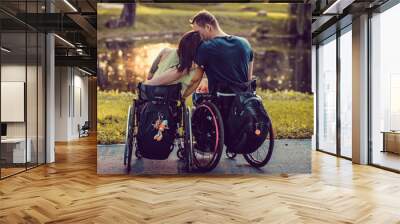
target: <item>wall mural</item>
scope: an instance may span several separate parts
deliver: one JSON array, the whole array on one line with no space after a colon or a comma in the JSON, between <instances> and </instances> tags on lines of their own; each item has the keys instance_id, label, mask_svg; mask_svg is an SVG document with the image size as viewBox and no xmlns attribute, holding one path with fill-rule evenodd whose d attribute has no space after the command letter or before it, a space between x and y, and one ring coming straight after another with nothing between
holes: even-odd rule
<instances>
[{"instance_id":1,"label":"wall mural","mask_svg":"<svg viewBox=\"0 0 400 224\"><path fill-rule=\"evenodd\" d=\"M311 89L311 10L308 4L236 3L192 3L188 4L134 3L98 3L98 10L98 168L98 174L186 174L190 173L227 174L311 173L311 137L313 133L313 97Z\"/></svg>"}]
</instances>

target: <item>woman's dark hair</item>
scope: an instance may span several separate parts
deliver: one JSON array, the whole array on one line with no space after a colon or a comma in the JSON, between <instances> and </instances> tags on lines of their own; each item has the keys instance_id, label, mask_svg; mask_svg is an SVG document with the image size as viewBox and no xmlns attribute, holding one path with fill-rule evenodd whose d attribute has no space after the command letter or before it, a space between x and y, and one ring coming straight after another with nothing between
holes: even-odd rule
<instances>
[{"instance_id":1,"label":"woman's dark hair","mask_svg":"<svg viewBox=\"0 0 400 224\"><path fill-rule=\"evenodd\" d=\"M191 68L193 62L196 55L197 49L201 42L201 38L199 32L195 31L189 31L182 36L179 42L177 53L179 58L179 63L177 67L178 72L182 72L185 70L189 71Z\"/></svg>"}]
</instances>

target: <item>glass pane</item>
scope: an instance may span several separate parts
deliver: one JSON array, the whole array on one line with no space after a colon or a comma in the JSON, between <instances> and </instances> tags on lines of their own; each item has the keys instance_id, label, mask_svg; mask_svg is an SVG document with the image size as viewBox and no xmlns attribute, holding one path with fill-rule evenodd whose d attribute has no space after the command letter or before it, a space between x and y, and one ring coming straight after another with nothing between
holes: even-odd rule
<instances>
[{"instance_id":1,"label":"glass pane","mask_svg":"<svg viewBox=\"0 0 400 224\"><path fill-rule=\"evenodd\" d=\"M1 145L2 177L8 176L24 170L26 165L26 161L30 162L31 156L31 150L26 151L26 130L25 107L26 75L26 32L2 32L1 37L1 42L2 48L7 50L1 50L1 108L2 136Z\"/></svg>"},{"instance_id":2,"label":"glass pane","mask_svg":"<svg viewBox=\"0 0 400 224\"><path fill-rule=\"evenodd\" d=\"M0 61L1 68L2 106L0 109L2 113L2 143L0 146L0 157L1 177L7 176L45 162L45 77L44 73L45 57L45 35L38 32L29 26L20 21L30 20L39 18L35 14L45 12L45 0L36 1L16 0L1 0L0 7L16 18L12 17L5 13L0 12L1 52L2 57ZM7 100L3 100L4 96L7 96ZM34 24L39 21L30 21Z\"/></svg>"},{"instance_id":3,"label":"glass pane","mask_svg":"<svg viewBox=\"0 0 400 224\"><path fill-rule=\"evenodd\" d=\"M340 109L341 131L341 155L351 158L352 156L352 34L351 30L342 35L340 38L340 70L341 68L340 77Z\"/></svg>"},{"instance_id":4,"label":"glass pane","mask_svg":"<svg viewBox=\"0 0 400 224\"><path fill-rule=\"evenodd\" d=\"M30 149L31 153L30 162L27 163L28 168L32 167L37 166L38 154L38 141L37 137L38 127L38 96L37 92L38 88L38 46L38 36L36 30L28 29L27 32L27 53L28 55L27 60L27 102L27 134L28 152ZM37 16L30 16L33 14L37 14L38 10L38 5L37 1L28 1L26 11L29 16L28 20L36 25L38 18Z\"/></svg>"},{"instance_id":5,"label":"glass pane","mask_svg":"<svg viewBox=\"0 0 400 224\"><path fill-rule=\"evenodd\" d=\"M45 163L45 56L46 58L45 49L45 35L40 33L38 36L39 40L38 41L38 164L42 164Z\"/></svg>"},{"instance_id":6,"label":"glass pane","mask_svg":"<svg viewBox=\"0 0 400 224\"><path fill-rule=\"evenodd\" d=\"M38 153L37 155L38 145L37 141L38 123L38 118L37 120L38 113L38 109L37 105L38 101L37 99L38 97L37 93L38 87L38 76L37 78L38 71L37 62L38 64L37 48L38 42L37 34L38 33L34 32L27 33L28 42L28 47L27 78L27 97L26 101L27 105L27 133L28 151L31 150L30 157L31 157L28 164L28 168L32 167L37 165L37 161Z\"/></svg>"},{"instance_id":7,"label":"glass pane","mask_svg":"<svg viewBox=\"0 0 400 224\"><path fill-rule=\"evenodd\" d=\"M326 151L332 153L336 153L336 41L334 37L333 40L319 46L318 51L318 116L318 149Z\"/></svg>"},{"instance_id":8,"label":"glass pane","mask_svg":"<svg viewBox=\"0 0 400 224\"><path fill-rule=\"evenodd\" d=\"M312 86L312 91L315 97L316 95L316 79L317 73L316 68L317 70L316 53L316 46L314 45L312 45ZM314 132L312 138L312 150L316 150L316 135L317 125L316 120L317 114L316 116L317 109L314 105L313 111L314 123L314 128L313 126ZM316 100L317 96L312 99L314 100L312 104L317 105Z\"/></svg>"},{"instance_id":9,"label":"glass pane","mask_svg":"<svg viewBox=\"0 0 400 224\"><path fill-rule=\"evenodd\" d=\"M400 5L397 5L392 8L380 14L375 15L372 19L372 62L371 99L372 109L371 113L372 127L372 163L398 170L400 170L400 108L398 96L400 95L400 64L398 60L398 52L400 52L400 46L398 42L400 35L397 29L392 28L397 27L400 20Z\"/></svg>"}]
</instances>

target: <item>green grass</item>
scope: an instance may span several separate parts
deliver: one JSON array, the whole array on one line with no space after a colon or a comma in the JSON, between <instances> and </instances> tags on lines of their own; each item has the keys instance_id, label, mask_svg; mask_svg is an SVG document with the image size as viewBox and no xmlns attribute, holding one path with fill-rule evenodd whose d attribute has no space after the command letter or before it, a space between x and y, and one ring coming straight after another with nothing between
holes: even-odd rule
<instances>
[{"instance_id":1,"label":"green grass","mask_svg":"<svg viewBox=\"0 0 400 224\"><path fill-rule=\"evenodd\" d=\"M99 144L111 144L124 143L125 139L126 127L126 120L128 108L135 96L134 94L126 92L111 91L105 92L98 90L98 136L97 136Z\"/></svg>"},{"instance_id":2,"label":"green grass","mask_svg":"<svg viewBox=\"0 0 400 224\"><path fill-rule=\"evenodd\" d=\"M263 99L264 104L271 118L276 138L290 138L294 139L311 138L313 131L313 95L291 91L275 92L258 90L258 93ZM98 91L98 144L111 144L124 143L125 137L127 110L135 95L131 93L112 91L105 92L103 91Z\"/></svg>"},{"instance_id":3,"label":"green grass","mask_svg":"<svg viewBox=\"0 0 400 224\"><path fill-rule=\"evenodd\" d=\"M243 17L250 16L255 16L258 11L262 10L266 11L269 16L287 17L288 8L288 4L268 4L258 3L240 4L234 3L212 4L197 4L167 3L139 3L137 9L137 15L188 15L193 16L197 12L201 10L205 9L213 13L216 13L220 15L237 15L242 14ZM98 14L102 16L102 15L106 15L119 16L122 10L115 8L104 8L99 4Z\"/></svg>"},{"instance_id":4,"label":"green grass","mask_svg":"<svg viewBox=\"0 0 400 224\"><path fill-rule=\"evenodd\" d=\"M111 17L118 18L121 12L120 9L98 7L98 40L110 37L125 37L135 35L148 34L163 32L184 32L191 29L188 20L200 10L206 9L213 13L219 21L223 29L228 33L235 34L248 33L256 26L261 24L266 21L274 28L271 30L278 30L282 23L289 18L287 11L287 4L254 4L256 3L244 4L227 3L221 4L181 4L166 3L156 4L141 4L137 5L137 10L135 27L121 28L109 30L104 25ZM267 10L267 16L257 16L258 10Z\"/></svg>"},{"instance_id":5,"label":"green grass","mask_svg":"<svg viewBox=\"0 0 400 224\"><path fill-rule=\"evenodd\" d=\"M262 3L205 3L193 3L189 4L175 3L161 3L163 4L155 3L145 3L144 5L155 8L172 9L191 11L198 11L204 9L218 11L228 11L237 12L254 11L265 10L268 12L275 12L286 13L288 8L288 4L282 3L284 4L272 3L274 4Z\"/></svg>"},{"instance_id":6,"label":"green grass","mask_svg":"<svg viewBox=\"0 0 400 224\"><path fill-rule=\"evenodd\" d=\"M276 138L283 138L296 139L311 138L313 131L313 95L292 91L273 92L269 91L258 91L258 94L262 97L264 105L268 113L271 118Z\"/></svg>"}]
</instances>

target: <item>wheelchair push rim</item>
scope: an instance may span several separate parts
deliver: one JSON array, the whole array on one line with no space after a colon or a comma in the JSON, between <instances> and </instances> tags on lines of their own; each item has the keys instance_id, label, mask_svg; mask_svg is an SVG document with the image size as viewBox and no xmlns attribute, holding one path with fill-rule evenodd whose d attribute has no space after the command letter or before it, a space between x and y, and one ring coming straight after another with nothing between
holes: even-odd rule
<instances>
[{"instance_id":1,"label":"wheelchair push rim","mask_svg":"<svg viewBox=\"0 0 400 224\"><path fill-rule=\"evenodd\" d=\"M224 139L224 131L221 114L217 108L213 103L209 102L203 102L196 107L193 113L192 118L192 129L194 142L193 147L193 161L196 167L200 171L205 172L210 171L216 167L221 157Z\"/></svg>"},{"instance_id":2,"label":"wheelchair push rim","mask_svg":"<svg viewBox=\"0 0 400 224\"><path fill-rule=\"evenodd\" d=\"M191 110L188 108L184 107L184 147L182 151L183 153L183 160L185 164L185 168L187 172L191 172L192 170L193 147L193 137L192 133L191 116Z\"/></svg>"},{"instance_id":3,"label":"wheelchair push rim","mask_svg":"<svg viewBox=\"0 0 400 224\"><path fill-rule=\"evenodd\" d=\"M134 104L130 106L128 110L129 111L128 115L126 139L125 148L124 161L124 165L126 165L126 169L128 173L130 172L131 168L131 161L133 152L133 148L136 144L136 137L135 133L136 121L135 123L136 117L136 112L135 103L132 103Z\"/></svg>"}]
</instances>

